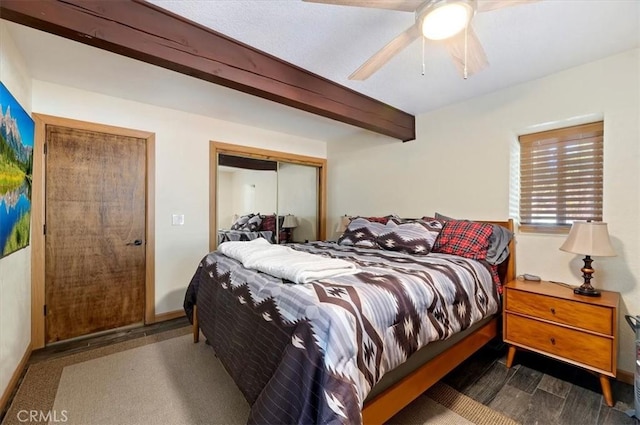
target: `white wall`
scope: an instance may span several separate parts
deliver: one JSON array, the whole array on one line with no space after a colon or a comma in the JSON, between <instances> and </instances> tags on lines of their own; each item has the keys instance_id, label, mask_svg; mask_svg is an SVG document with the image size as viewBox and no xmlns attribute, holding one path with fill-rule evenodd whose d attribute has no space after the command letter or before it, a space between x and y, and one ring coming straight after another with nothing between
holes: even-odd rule
<instances>
[{"instance_id":1,"label":"white wall","mask_svg":"<svg viewBox=\"0 0 640 425\"><path fill-rule=\"evenodd\" d=\"M0 396L4 393L14 372L27 349L31 340L31 246L0 259ZM8 32L4 23L0 21L0 80L29 114L31 110L31 79L27 71L25 63Z\"/></svg>"},{"instance_id":2,"label":"white wall","mask_svg":"<svg viewBox=\"0 0 640 425\"><path fill-rule=\"evenodd\" d=\"M339 216L345 214L396 214L412 217L432 214L436 211L455 217L482 219L504 219L509 216L511 147L519 134L604 117L604 221L607 221L617 257L595 259L594 286L621 292L619 369L634 371L633 333L624 321L623 314L640 315L640 216L640 50L636 49L543 78L496 92L416 117L417 140L403 144L381 137L363 136L329 144L329 215L333 220L328 229L334 228ZM517 272L538 274L544 278L576 284L580 282L581 256L558 251L565 236L517 234Z\"/></svg>"},{"instance_id":3,"label":"white wall","mask_svg":"<svg viewBox=\"0 0 640 425\"><path fill-rule=\"evenodd\" d=\"M41 81L33 80L33 112L154 132L156 136L156 225L155 229L156 235L156 314L181 309L186 287L200 259L208 252L209 178L209 141L211 140L317 157L326 158L326 142L307 139L215 119L107 96ZM185 214L185 226L171 226L171 215L176 213Z\"/></svg>"}]
</instances>

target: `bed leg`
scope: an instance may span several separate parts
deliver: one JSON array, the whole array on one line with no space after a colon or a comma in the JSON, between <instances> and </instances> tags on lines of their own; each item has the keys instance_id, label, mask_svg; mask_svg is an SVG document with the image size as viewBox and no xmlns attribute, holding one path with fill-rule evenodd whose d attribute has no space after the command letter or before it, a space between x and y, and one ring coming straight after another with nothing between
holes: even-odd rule
<instances>
[{"instance_id":1,"label":"bed leg","mask_svg":"<svg viewBox=\"0 0 640 425\"><path fill-rule=\"evenodd\" d=\"M198 344L199 340L199 336L200 332L197 313L197 305L194 305L193 312L193 318L192 316L193 324L193 342Z\"/></svg>"}]
</instances>

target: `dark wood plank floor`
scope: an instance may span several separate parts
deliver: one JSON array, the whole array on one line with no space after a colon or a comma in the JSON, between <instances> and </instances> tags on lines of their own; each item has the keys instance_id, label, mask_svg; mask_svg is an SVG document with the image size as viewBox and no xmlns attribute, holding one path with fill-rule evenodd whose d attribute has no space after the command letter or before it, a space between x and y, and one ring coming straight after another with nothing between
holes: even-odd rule
<instances>
[{"instance_id":1,"label":"dark wood plank floor","mask_svg":"<svg viewBox=\"0 0 640 425\"><path fill-rule=\"evenodd\" d=\"M580 425L584 424L605 425L640 425L640 421L624 413L633 408L633 386L612 380L612 390L615 403L614 407L609 407L604 403L598 377L588 371L532 353L517 351L513 368L506 369L506 346L501 343L490 343L449 374L443 380L455 389L525 425Z\"/></svg>"}]
</instances>

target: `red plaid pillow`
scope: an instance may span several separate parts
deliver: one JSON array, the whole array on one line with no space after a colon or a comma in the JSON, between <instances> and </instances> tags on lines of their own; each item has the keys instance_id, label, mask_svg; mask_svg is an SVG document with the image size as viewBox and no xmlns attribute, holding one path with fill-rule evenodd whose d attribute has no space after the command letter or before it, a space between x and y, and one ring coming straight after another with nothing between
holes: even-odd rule
<instances>
[{"instance_id":1,"label":"red plaid pillow","mask_svg":"<svg viewBox=\"0 0 640 425\"><path fill-rule=\"evenodd\" d=\"M276 227L276 220L275 215L266 215L268 216L263 216L260 228L260 230L265 231L271 231L275 233Z\"/></svg>"},{"instance_id":2,"label":"red plaid pillow","mask_svg":"<svg viewBox=\"0 0 640 425\"><path fill-rule=\"evenodd\" d=\"M489 240L493 231L493 227L489 224L470 221L455 220L445 221L444 226L434 245L432 252L445 253L473 259L486 259L489 244Z\"/></svg>"}]
</instances>

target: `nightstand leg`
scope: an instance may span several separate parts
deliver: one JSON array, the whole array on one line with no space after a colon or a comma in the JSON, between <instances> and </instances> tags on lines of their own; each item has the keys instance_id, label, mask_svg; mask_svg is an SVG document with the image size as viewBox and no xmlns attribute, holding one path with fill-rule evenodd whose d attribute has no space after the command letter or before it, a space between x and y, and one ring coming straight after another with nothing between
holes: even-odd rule
<instances>
[{"instance_id":1,"label":"nightstand leg","mask_svg":"<svg viewBox=\"0 0 640 425\"><path fill-rule=\"evenodd\" d=\"M600 374L599 377L605 402L609 407L613 407L614 403L611 388L610 381L608 377L604 375Z\"/></svg>"},{"instance_id":2,"label":"nightstand leg","mask_svg":"<svg viewBox=\"0 0 640 425\"><path fill-rule=\"evenodd\" d=\"M516 351L516 347L514 346L509 346L507 356L506 363L506 367L509 368L512 366L514 358Z\"/></svg>"}]
</instances>

